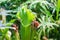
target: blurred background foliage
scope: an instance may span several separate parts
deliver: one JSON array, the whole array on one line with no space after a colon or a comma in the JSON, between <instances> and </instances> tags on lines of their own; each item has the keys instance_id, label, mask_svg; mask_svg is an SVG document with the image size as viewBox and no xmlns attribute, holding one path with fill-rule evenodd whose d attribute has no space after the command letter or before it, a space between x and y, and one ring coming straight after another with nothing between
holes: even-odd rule
<instances>
[{"instance_id":1,"label":"blurred background foliage","mask_svg":"<svg viewBox=\"0 0 60 40\"><path fill-rule=\"evenodd\" d=\"M46 19L43 21L42 22L47 22L50 23L50 22L57 23L58 25L60 25L60 5L59 4L60 4L60 0L0 0L0 8L6 9L5 10L12 10L12 12L9 12L9 14L11 14L11 15L7 15L6 17L8 18L6 19L8 23L11 19L16 19L15 15L16 16L17 11L19 11L19 10L22 6L25 6L37 15L37 21L39 21L41 23L41 20L43 20L42 17L45 16ZM54 29L50 30L50 32L49 32L49 38L54 38L55 39L56 38L57 40L60 40L59 36L60 37L60 26L59 27L54 26ZM15 22L17 24L19 21L17 20L18 22ZM0 21L2 18L0 17ZM50 19L47 18L51 17ZM16 12L13 12L13 11L16 11ZM45 24L49 26L48 24ZM39 18L41 18L39 19ZM40 20L41 19L41 20ZM49 28L48 28L49 29Z\"/></svg>"}]
</instances>

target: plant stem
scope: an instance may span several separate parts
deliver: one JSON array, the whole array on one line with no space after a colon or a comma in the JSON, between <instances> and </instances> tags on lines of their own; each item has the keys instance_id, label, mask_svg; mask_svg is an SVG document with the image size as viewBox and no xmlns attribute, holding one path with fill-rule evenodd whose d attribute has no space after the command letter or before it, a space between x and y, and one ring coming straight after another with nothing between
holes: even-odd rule
<instances>
[{"instance_id":1,"label":"plant stem","mask_svg":"<svg viewBox=\"0 0 60 40\"><path fill-rule=\"evenodd\" d=\"M41 40L40 37L41 39L41 35L42 31L41 29L38 35L38 40Z\"/></svg>"},{"instance_id":2,"label":"plant stem","mask_svg":"<svg viewBox=\"0 0 60 40\"><path fill-rule=\"evenodd\" d=\"M31 27L29 26L27 27L21 26L21 40L30 40L31 34Z\"/></svg>"},{"instance_id":3,"label":"plant stem","mask_svg":"<svg viewBox=\"0 0 60 40\"><path fill-rule=\"evenodd\" d=\"M35 29L33 28L31 28L31 40L34 40L35 33Z\"/></svg>"},{"instance_id":4,"label":"plant stem","mask_svg":"<svg viewBox=\"0 0 60 40\"><path fill-rule=\"evenodd\" d=\"M57 9L56 18L57 21L58 19L59 9Z\"/></svg>"},{"instance_id":5,"label":"plant stem","mask_svg":"<svg viewBox=\"0 0 60 40\"><path fill-rule=\"evenodd\" d=\"M15 32L15 38L16 40L20 40L20 37L18 32L19 31Z\"/></svg>"}]
</instances>

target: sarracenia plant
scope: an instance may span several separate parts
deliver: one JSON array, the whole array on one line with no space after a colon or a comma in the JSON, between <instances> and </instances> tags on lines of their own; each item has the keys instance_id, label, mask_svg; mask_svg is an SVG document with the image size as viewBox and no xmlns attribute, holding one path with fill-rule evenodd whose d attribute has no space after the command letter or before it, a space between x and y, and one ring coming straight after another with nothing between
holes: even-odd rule
<instances>
[{"instance_id":1,"label":"sarracenia plant","mask_svg":"<svg viewBox=\"0 0 60 40\"><path fill-rule=\"evenodd\" d=\"M2 23L1 24L3 25L0 25L0 29L2 33L2 40L11 40L11 37L8 32L10 30L8 28L4 28L7 26L3 24L6 24L6 16L7 12L6 14L5 9L1 9L1 13L0 13L2 17ZM2 28L2 29L1 30L1 28Z\"/></svg>"},{"instance_id":2,"label":"sarracenia plant","mask_svg":"<svg viewBox=\"0 0 60 40\"><path fill-rule=\"evenodd\" d=\"M60 0L58 0L56 6L56 12L57 10L56 15L56 20L58 20L59 13L60 9Z\"/></svg>"},{"instance_id":3,"label":"sarracenia plant","mask_svg":"<svg viewBox=\"0 0 60 40\"><path fill-rule=\"evenodd\" d=\"M32 33L31 28L31 24L32 22L35 18L35 16L33 12L25 7L23 7L19 10L21 11L18 11L17 15L16 15L19 20L20 20L21 24L21 28L20 32L21 36L21 40L34 40L30 38L33 37L31 35L31 31Z\"/></svg>"}]
</instances>

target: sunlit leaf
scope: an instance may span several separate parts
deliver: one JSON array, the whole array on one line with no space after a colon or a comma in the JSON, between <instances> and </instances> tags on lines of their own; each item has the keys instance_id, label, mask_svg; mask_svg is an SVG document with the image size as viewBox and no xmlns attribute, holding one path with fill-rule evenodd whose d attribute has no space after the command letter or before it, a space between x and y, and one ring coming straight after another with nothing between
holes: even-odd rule
<instances>
[{"instance_id":1,"label":"sunlit leaf","mask_svg":"<svg viewBox=\"0 0 60 40\"><path fill-rule=\"evenodd\" d=\"M35 17L34 13L30 10L26 8L24 8L20 9L21 10L17 13L17 17L20 19L23 26L29 26L31 23L35 18Z\"/></svg>"}]
</instances>

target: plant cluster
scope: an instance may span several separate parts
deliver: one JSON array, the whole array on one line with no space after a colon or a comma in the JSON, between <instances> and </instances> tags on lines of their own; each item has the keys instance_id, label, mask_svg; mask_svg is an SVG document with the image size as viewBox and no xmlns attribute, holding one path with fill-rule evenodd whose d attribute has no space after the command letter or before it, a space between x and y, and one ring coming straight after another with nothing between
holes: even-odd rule
<instances>
[{"instance_id":1,"label":"plant cluster","mask_svg":"<svg viewBox=\"0 0 60 40\"><path fill-rule=\"evenodd\" d=\"M0 40L14 40L12 39L17 40L51 40L49 39L54 40L60 40L59 36L60 38L60 0L7 0L9 1L5 0L1 0L3 1L0 1L0 21L1 19L0 24Z\"/></svg>"}]
</instances>

